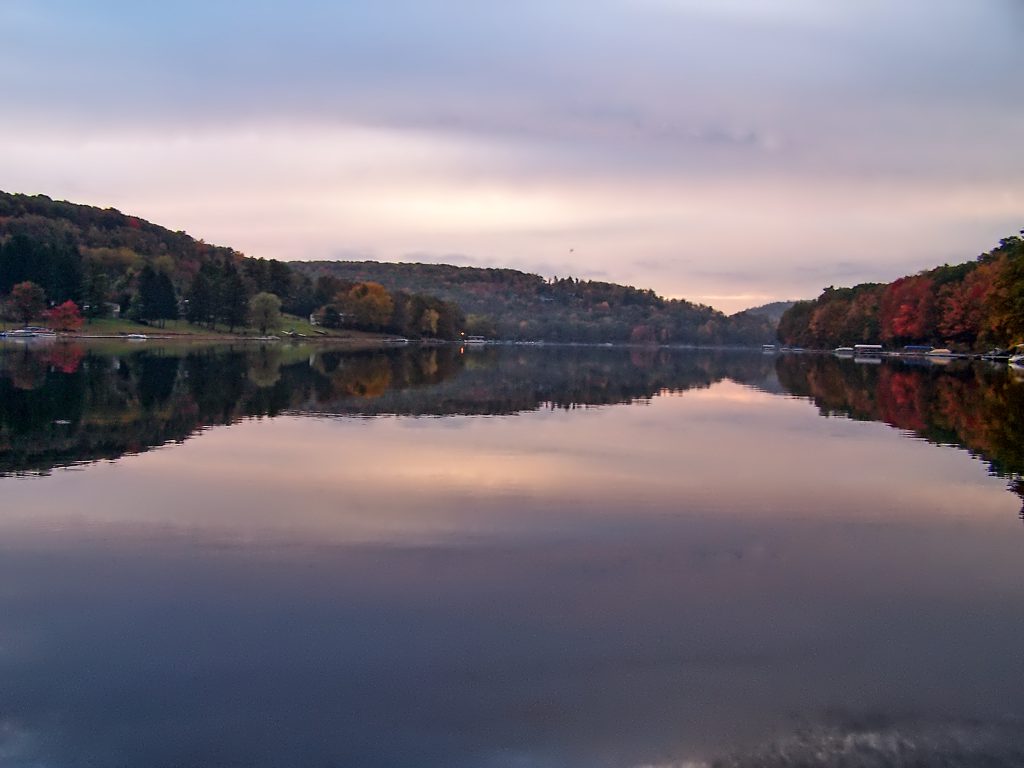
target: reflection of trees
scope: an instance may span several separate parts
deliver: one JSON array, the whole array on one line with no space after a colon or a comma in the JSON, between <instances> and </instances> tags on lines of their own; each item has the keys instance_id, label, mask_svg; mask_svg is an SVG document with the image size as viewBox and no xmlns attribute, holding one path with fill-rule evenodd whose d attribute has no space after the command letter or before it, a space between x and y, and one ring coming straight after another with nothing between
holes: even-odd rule
<instances>
[{"instance_id":1,"label":"reflection of trees","mask_svg":"<svg viewBox=\"0 0 1024 768\"><path fill-rule=\"evenodd\" d=\"M678 391L707 386L725 377L762 386L773 374L770 359L748 353L708 352L682 354L666 349L635 349L580 347L542 348L529 347L480 349L461 354L452 346L389 358L393 377L401 383L372 398L360 398L357 391L348 396L339 387L327 392L307 409L321 413L373 415L377 414L438 415L509 414L546 407L559 408L627 403L649 398L662 391ZM349 359L344 366L356 366Z\"/></svg>"},{"instance_id":2,"label":"reflection of trees","mask_svg":"<svg viewBox=\"0 0 1024 768\"><path fill-rule=\"evenodd\" d=\"M1024 499L1024 383L1002 370L980 366L917 367L903 364L860 365L826 356L768 356L708 351L679 353L664 349L490 347L463 354L454 346L355 352L278 345L261 347L188 349L130 348L115 356L63 345L0 347L0 473L41 471L78 462L117 457L190 436L205 426L227 424L251 416L273 416L284 412L347 415L401 414L406 415L509 414L530 410L627 403L652 397L660 392L703 388L725 378L770 390L812 398L823 414L884 422L936 443L958 445L987 461Z\"/></svg>"},{"instance_id":3,"label":"reflection of trees","mask_svg":"<svg viewBox=\"0 0 1024 768\"><path fill-rule=\"evenodd\" d=\"M585 349L486 349L463 355L456 346L357 352L275 345L259 347L162 350L158 347L123 349L116 355L95 352L64 354L61 365L45 349L21 347L0 352L0 472L43 471L70 463L116 457L174 440L183 440L204 426L230 423L249 416L273 416L286 411L351 415L402 414L414 415L505 414L545 407L558 408L631 402L664 391L705 387L726 376L756 384L770 375L770 362L759 355L681 354L661 350Z\"/></svg>"},{"instance_id":4,"label":"reflection of trees","mask_svg":"<svg viewBox=\"0 0 1024 768\"><path fill-rule=\"evenodd\" d=\"M1012 489L1024 498L1024 439L1024 383L1016 381L1005 368L965 364L940 367L889 362L879 366L860 365L828 356L782 356L777 360L778 379L789 392L812 399L824 415L843 415L854 419L880 421L913 433L931 442L959 446L987 461L993 473L1010 479Z\"/></svg>"},{"instance_id":5,"label":"reflection of trees","mask_svg":"<svg viewBox=\"0 0 1024 768\"><path fill-rule=\"evenodd\" d=\"M47 360L43 355L34 353L30 348L25 347L20 350L20 354L13 355L8 367L10 381L16 389L27 391L39 389L45 383L47 367Z\"/></svg>"},{"instance_id":6,"label":"reflection of trees","mask_svg":"<svg viewBox=\"0 0 1024 768\"><path fill-rule=\"evenodd\" d=\"M248 356L248 379L259 388L264 389L272 387L280 380L281 376L282 351L279 345L268 346L264 345Z\"/></svg>"}]
</instances>

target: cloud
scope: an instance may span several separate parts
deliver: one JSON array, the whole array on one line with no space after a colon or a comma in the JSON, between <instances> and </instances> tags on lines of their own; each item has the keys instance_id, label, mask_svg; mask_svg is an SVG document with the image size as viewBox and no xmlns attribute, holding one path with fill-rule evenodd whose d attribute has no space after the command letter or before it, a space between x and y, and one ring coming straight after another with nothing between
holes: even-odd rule
<instances>
[{"instance_id":1,"label":"cloud","mask_svg":"<svg viewBox=\"0 0 1024 768\"><path fill-rule=\"evenodd\" d=\"M878 266L915 268L976 253L1018 226L1022 201L1024 104L1010 98L1020 77L1015 37L1021 12L1008 2L837 3L667 0L574 0L555 4L532 0L495 7L454 0L296 4L286 11L272 3L182 2L171 7L121 2L93 5L16 0L0 8L0 66L20 74L0 84L5 113L0 175L6 188L118 207L256 255L316 259L351 250L393 260L409 253L461 253L484 264L558 264L578 245L570 271L638 281L665 293L799 295L844 277L842 270L811 275L808 264L862 264L865 280ZM725 274L764 276L763 290L737 290Z\"/></svg>"}]
</instances>

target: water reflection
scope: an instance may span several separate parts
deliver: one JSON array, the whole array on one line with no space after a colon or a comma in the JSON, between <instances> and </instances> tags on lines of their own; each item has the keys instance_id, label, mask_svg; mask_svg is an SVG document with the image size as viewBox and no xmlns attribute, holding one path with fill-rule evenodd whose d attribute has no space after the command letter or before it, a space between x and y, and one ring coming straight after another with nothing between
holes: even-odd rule
<instances>
[{"instance_id":1,"label":"water reflection","mask_svg":"<svg viewBox=\"0 0 1024 768\"><path fill-rule=\"evenodd\" d=\"M1024 539L1003 481L960 450L909 439L880 421L944 444L985 437L986 458L1007 475L1018 470L991 431L928 404L950 384L931 371L913 371L907 386L887 364L864 372L826 358L795 361L752 355L566 349L348 355L310 348L86 351L70 372L46 356L3 361L3 446L17 446L30 465L8 455L10 473L131 452L129 459L0 480L0 764L20 766L546 766L1019 765L1023 754ZM1014 406L1018 384L987 370L949 368L961 396ZM370 414L445 415L449 418L334 418ZM911 405L879 405L898 392ZM940 416L958 428L929 431Z\"/></svg>"},{"instance_id":2,"label":"water reflection","mask_svg":"<svg viewBox=\"0 0 1024 768\"><path fill-rule=\"evenodd\" d=\"M321 415L507 415L545 407L566 408L645 401L661 392L682 392L728 379L765 391L812 398L823 415L884 422L938 444L960 446L990 463L991 468L1020 492L1024 458L1024 386L1005 366L960 363L941 367L899 362L865 366L827 356L801 355L770 357L728 352L674 352L669 350L568 348L553 350L492 348L465 356L456 346L355 353L314 346L191 347L90 349L72 343L0 348L0 473L44 471L60 466L118 456L186 438L205 427L288 412Z\"/></svg>"}]
</instances>

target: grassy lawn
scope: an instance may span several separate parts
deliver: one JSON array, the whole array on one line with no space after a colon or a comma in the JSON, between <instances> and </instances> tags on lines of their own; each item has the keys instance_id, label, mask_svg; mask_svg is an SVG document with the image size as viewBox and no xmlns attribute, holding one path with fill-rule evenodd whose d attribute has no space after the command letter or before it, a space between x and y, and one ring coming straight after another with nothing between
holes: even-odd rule
<instances>
[{"instance_id":1,"label":"grassy lawn","mask_svg":"<svg viewBox=\"0 0 1024 768\"><path fill-rule=\"evenodd\" d=\"M104 318L88 320L76 334L82 336L116 337L131 334L143 334L151 337L204 338L250 338L260 336L259 330L255 328L235 328L233 332L220 323L212 328L203 325L193 325L184 320L166 321L163 329L155 324L143 324L125 318L119 319ZM358 344L377 342L387 338L386 334L364 332L347 329L327 329L311 325L307 319L284 314L279 329L268 331L268 335L277 335L283 339L301 337L315 339L329 339L341 342L351 341ZM0 330L22 327L20 323L0 322Z\"/></svg>"},{"instance_id":2,"label":"grassy lawn","mask_svg":"<svg viewBox=\"0 0 1024 768\"><path fill-rule=\"evenodd\" d=\"M255 328L235 328L233 332L223 325L217 324L212 329L205 326L191 324L183 320L166 321L165 327L161 328L156 324L145 325L126 319L95 319L86 323L78 332L82 335L116 336L137 333L153 336L234 337L242 338L259 336L259 330ZM385 338L386 335L342 329L326 329L311 325L306 319L284 314L279 329L268 331L268 335L278 335L284 338L294 335L307 337L312 339L323 338L368 340Z\"/></svg>"},{"instance_id":3,"label":"grassy lawn","mask_svg":"<svg viewBox=\"0 0 1024 768\"><path fill-rule=\"evenodd\" d=\"M165 327L161 329L155 325L145 325L126 319L94 319L85 323L79 331L80 335L118 335L134 333L162 335L209 335L210 331L202 327L193 325L181 320L167 321Z\"/></svg>"}]
</instances>

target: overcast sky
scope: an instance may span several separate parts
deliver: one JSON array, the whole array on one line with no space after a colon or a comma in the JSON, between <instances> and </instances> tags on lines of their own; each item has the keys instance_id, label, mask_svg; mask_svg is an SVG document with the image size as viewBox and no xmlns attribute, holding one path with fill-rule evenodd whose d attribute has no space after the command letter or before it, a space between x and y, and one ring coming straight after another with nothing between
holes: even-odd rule
<instances>
[{"instance_id":1,"label":"overcast sky","mask_svg":"<svg viewBox=\"0 0 1024 768\"><path fill-rule=\"evenodd\" d=\"M0 18L0 188L119 209L253 256L286 259L364 258L515 267L551 277L570 275L629 283L733 311L775 299L812 297L825 286L889 279L936 264L966 260L1024 226L1024 4L1018 0L555 0L337 0L280 2L205 0L168 3L2 0Z\"/></svg>"}]
</instances>

